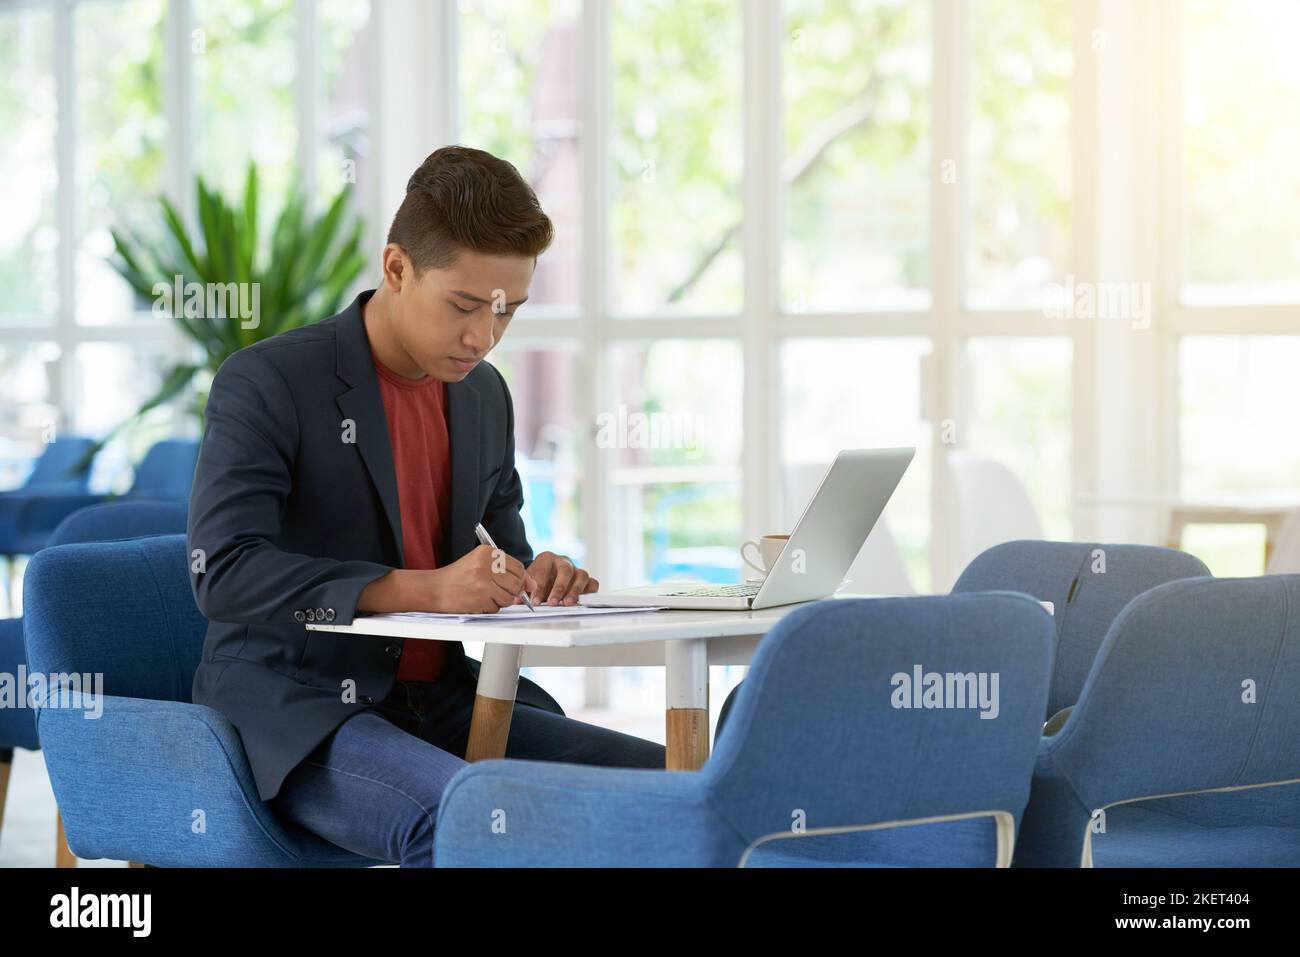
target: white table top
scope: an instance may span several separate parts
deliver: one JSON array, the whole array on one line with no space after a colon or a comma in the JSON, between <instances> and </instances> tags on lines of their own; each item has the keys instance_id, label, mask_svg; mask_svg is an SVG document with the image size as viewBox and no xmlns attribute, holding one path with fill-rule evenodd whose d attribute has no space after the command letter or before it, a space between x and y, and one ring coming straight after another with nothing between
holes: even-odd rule
<instances>
[{"instance_id":1,"label":"white table top","mask_svg":"<svg viewBox=\"0 0 1300 957\"><path fill-rule=\"evenodd\" d=\"M1270 515L1287 514L1300 508L1300 493L1290 492L1271 493L1194 497L1178 495L1077 495L1076 502L1083 506L1142 508L1221 515Z\"/></svg>"},{"instance_id":2,"label":"white table top","mask_svg":"<svg viewBox=\"0 0 1300 957\"><path fill-rule=\"evenodd\" d=\"M386 616L359 616L349 625L309 623L307 629L349 634L468 642L483 642L559 648L578 648L681 639L761 636L788 613L811 602L805 602L754 611L724 610L662 610L651 612L634 612L570 618L548 618L532 621L523 618L499 623L492 620L459 621L430 619L393 618ZM891 597L839 593L834 598ZM1041 602L1049 613L1053 613L1052 602Z\"/></svg>"},{"instance_id":3,"label":"white table top","mask_svg":"<svg viewBox=\"0 0 1300 957\"><path fill-rule=\"evenodd\" d=\"M500 623L490 620L469 621L396 619L385 616L358 616L351 625L307 624L308 629L349 634L457 641L474 641L557 647L579 647L677 639L763 635L784 616L802 603L754 611L661 610L652 612L634 612L570 618L548 618L532 621L522 618Z\"/></svg>"}]
</instances>

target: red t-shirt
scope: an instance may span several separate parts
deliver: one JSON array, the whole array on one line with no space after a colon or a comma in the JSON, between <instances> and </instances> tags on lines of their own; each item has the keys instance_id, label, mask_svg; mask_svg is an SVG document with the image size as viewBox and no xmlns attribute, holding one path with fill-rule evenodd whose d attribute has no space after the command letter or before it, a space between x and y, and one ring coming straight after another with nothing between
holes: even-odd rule
<instances>
[{"instance_id":1,"label":"red t-shirt","mask_svg":"<svg viewBox=\"0 0 1300 957\"><path fill-rule=\"evenodd\" d=\"M389 431L396 476L403 543L403 562L406 569L434 569L445 561L446 538L450 530L451 471L447 417L446 383L428 375L418 380L406 379L374 360ZM398 666L397 680L431 681L441 673L444 659L444 642L428 640L406 640Z\"/></svg>"}]
</instances>

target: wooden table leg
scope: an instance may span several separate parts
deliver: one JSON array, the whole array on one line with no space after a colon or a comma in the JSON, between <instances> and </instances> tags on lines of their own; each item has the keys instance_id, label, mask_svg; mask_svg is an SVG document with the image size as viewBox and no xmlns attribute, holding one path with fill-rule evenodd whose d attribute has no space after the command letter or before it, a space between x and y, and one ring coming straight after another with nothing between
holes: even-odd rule
<instances>
[{"instance_id":1,"label":"wooden table leg","mask_svg":"<svg viewBox=\"0 0 1300 957\"><path fill-rule=\"evenodd\" d=\"M700 638L665 641L666 690L666 769L671 770L698 770L708 758L710 749L709 730L707 640Z\"/></svg>"},{"instance_id":2,"label":"wooden table leg","mask_svg":"<svg viewBox=\"0 0 1300 957\"><path fill-rule=\"evenodd\" d=\"M56 868L77 868L77 859L68 846L62 818L60 813L57 820L56 855Z\"/></svg>"},{"instance_id":3,"label":"wooden table leg","mask_svg":"<svg viewBox=\"0 0 1300 957\"><path fill-rule=\"evenodd\" d=\"M4 809L11 772L13 752L11 748L0 749L0 831L3 827Z\"/></svg>"},{"instance_id":4,"label":"wooden table leg","mask_svg":"<svg viewBox=\"0 0 1300 957\"><path fill-rule=\"evenodd\" d=\"M504 757L514 707L523 646L486 642L477 685L468 744L465 759L470 762L486 759Z\"/></svg>"},{"instance_id":5,"label":"wooden table leg","mask_svg":"<svg viewBox=\"0 0 1300 957\"><path fill-rule=\"evenodd\" d=\"M1264 565L1264 571L1267 572L1273 556L1274 548L1288 516L1279 516L1265 522Z\"/></svg>"},{"instance_id":6,"label":"wooden table leg","mask_svg":"<svg viewBox=\"0 0 1300 957\"><path fill-rule=\"evenodd\" d=\"M1185 518L1176 512L1172 512L1168 518L1166 526L1166 543L1168 548L1175 550L1181 550L1185 528L1188 523Z\"/></svg>"}]
</instances>

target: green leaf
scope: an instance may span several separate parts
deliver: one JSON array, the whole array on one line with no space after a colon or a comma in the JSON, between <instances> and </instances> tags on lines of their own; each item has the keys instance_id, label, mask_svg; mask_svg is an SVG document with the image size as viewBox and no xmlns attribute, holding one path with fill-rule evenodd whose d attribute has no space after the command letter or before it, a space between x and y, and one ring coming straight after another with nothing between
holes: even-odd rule
<instances>
[{"instance_id":1,"label":"green leaf","mask_svg":"<svg viewBox=\"0 0 1300 957\"><path fill-rule=\"evenodd\" d=\"M365 225L352 209L347 188L334 197L322 215L315 214L299 191L291 189L282 199L269 235L261 235L261 177L255 164L249 165L241 193L229 200L197 175L194 180L196 223L188 225L174 204L165 197L158 198L157 217L147 237L124 226L111 230L115 248L109 262L141 298L153 298L156 282L172 285L177 274L187 283L258 283L260 322L256 328L244 329L237 309L227 316L186 317L184 300L173 304L172 317L178 329L205 354L201 365L181 364L171 370L164 385L136 414L113 430L96 448L149 410L184 395L199 368L215 371L235 350L338 311L340 301L366 266L361 250ZM201 416L206 397L189 395L182 405Z\"/></svg>"}]
</instances>

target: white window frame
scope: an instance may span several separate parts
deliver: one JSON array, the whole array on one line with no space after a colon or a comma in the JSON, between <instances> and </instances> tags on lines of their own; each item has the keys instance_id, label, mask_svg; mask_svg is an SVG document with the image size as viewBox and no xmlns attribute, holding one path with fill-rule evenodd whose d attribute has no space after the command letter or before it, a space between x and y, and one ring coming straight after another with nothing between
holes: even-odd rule
<instances>
[{"instance_id":1,"label":"white window frame","mask_svg":"<svg viewBox=\"0 0 1300 957\"><path fill-rule=\"evenodd\" d=\"M77 125L77 81L75 61L75 14L78 7L113 3L119 0L0 0L0 14L23 9L47 11L52 18L57 124L54 148L59 186L56 195L56 226L58 234L56 277L59 305L51 323L41 319L4 327L5 343L22 344L54 343L59 349L59 361L53 365L51 385L63 432L70 429L85 398L77 393L76 349L83 344L107 342L141 346L164 344L169 355L177 359L187 354L190 346L173 324L142 315L101 325L85 325L77 323L77 279L75 272L77 229L76 161L79 147ZM169 0L163 29L164 115L167 131L163 144L164 183L159 184L189 223L193 225L196 121L192 44L194 0ZM322 146L320 115L323 93L319 64L319 35L316 19L316 0L294 0L296 53L300 67L296 76L296 118L299 131L298 178L314 199L318 152Z\"/></svg>"},{"instance_id":2,"label":"white window frame","mask_svg":"<svg viewBox=\"0 0 1300 957\"><path fill-rule=\"evenodd\" d=\"M743 357L742 517L746 536L764 532L779 523L780 415L779 350L786 338L919 337L931 342L923 400L931 422L963 419L958 365L965 340L975 336L1067 337L1073 345L1072 484L1077 489L1098 489L1100 449L1109 445L1096 416L1098 379L1096 323L1047 319L1038 310L972 311L964 301L965 176L940 186L943 159L964 157L968 92L967 0L932 0L931 305L916 312L861 311L839 315L792 316L782 312L776 284L781 242L778 174L782 11L772 0L738 0L743 20L744 306L738 316L612 318L607 309L608 189L608 4L602 0L585 0L582 6L583 102L583 239L581 301L576 315L546 315L515 324L511 342L578 344L576 422L595 423L597 411L612 406L613 385L604 375L606 348L613 343L660 338L727 338L739 343ZM411 168L435 146L452 141L457 127L456 0L372 2L367 80L373 165L361 187L370 249L378 250ZM62 351L55 386L65 423L78 405L71 368L77 346L85 342L157 343L162 337L179 356L185 342L169 324L141 320L94 327L76 324L75 237L75 86L72 13L77 4L114 0L0 0L0 10L29 5L54 11L58 132L59 308L55 324L6 328L9 342L56 342ZM1080 276L1097 275L1101 72L1089 46L1103 6L1110 17L1116 0L1074 0L1072 251L1066 270ZM188 216L192 205L196 118L190 45L194 19L193 0L170 0L165 30L166 92L165 190ZM298 173L305 185L316 180L322 98L315 0L295 0L297 74ZM934 588L944 590L958 572L949 509L945 452L939 428L932 428L931 566ZM591 429L583 458L583 529L589 567L600 568L606 556L605 519L610 509L609 475ZM1294 308L1242 317L1181 308L1170 310L1175 331L1277 329L1295 318ZM1075 508L1075 538L1088 533L1094 515ZM1159 389L1168 397L1170 376L1158 377Z\"/></svg>"},{"instance_id":3,"label":"white window frame","mask_svg":"<svg viewBox=\"0 0 1300 957\"><path fill-rule=\"evenodd\" d=\"M521 319L511 331L512 343L541 346L558 341L580 344L576 423L595 423L598 412L614 406L613 385L604 379L605 355L610 344L659 338L732 339L741 345L744 371L743 398L742 508L745 536L760 534L779 525L780 425L780 346L786 339L900 337L928 339L932 350L922 385L932 422L963 418L958 382L960 353L967 338L997 336L1068 338L1073 348L1072 427L1072 486L1095 488L1097 446L1093 417L1096 383L1096 324L1045 318L1040 309L976 310L966 306L964 294L965 175L958 175L956 185L940 185L943 159L965 157L968 50L966 42L968 0L931 0L933 82L930 307L906 312L865 310L837 315L791 315L782 311L777 287L781 237L780 187L775 159L780 156L782 10L773 0L739 0L743 18L744 304L738 316L614 318L608 304L608 75L609 6L605 0L585 0L582 5L583 182L582 295L576 316ZM1097 0L1074 0L1073 168L1070 274L1093 275L1096 269L1097 218L1089 214L1097 195L1098 68L1090 46L1098 15ZM936 590L945 590L959 572L954 536L936 531L953 528L941 430L932 427L931 574ZM611 508L608 466L589 429L583 459L584 504L582 532L590 568L605 567L607 518ZM427 23L451 64L436 77L447 86L431 95L442 104L429 131L437 145L456 140L456 0L438 0ZM1090 513L1074 509L1076 537L1089 524Z\"/></svg>"}]
</instances>

